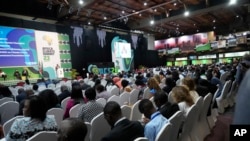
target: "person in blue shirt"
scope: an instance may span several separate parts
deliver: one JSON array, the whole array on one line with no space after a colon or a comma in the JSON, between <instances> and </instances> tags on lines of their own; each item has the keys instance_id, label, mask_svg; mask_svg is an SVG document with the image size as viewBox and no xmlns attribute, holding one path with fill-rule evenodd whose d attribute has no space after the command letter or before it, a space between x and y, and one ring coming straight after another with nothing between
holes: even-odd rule
<instances>
[{"instance_id":1,"label":"person in blue shirt","mask_svg":"<svg viewBox=\"0 0 250 141\"><path fill-rule=\"evenodd\" d=\"M155 141L155 139L157 135L160 131L163 126L169 122L159 111L157 111L153 105L153 103L148 99L144 99L140 101L139 106L139 110L144 116L150 120L148 123L146 123L144 130L144 134L149 140L150 141Z\"/></svg>"}]
</instances>

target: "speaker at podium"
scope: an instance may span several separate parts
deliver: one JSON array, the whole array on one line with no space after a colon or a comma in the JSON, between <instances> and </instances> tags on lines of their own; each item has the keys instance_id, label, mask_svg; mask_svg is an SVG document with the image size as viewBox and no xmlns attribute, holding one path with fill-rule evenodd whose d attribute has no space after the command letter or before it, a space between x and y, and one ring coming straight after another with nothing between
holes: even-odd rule
<instances>
[{"instance_id":1,"label":"speaker at podium","mask_svg":"<svg viewBox=\"0 0 250 141\"><path fill-rule=\"evenodd\" d=\"M63 68L58 68L57 71L57 77L60 78L64 78L64 73Z\"/></svg>"}]
</instances>

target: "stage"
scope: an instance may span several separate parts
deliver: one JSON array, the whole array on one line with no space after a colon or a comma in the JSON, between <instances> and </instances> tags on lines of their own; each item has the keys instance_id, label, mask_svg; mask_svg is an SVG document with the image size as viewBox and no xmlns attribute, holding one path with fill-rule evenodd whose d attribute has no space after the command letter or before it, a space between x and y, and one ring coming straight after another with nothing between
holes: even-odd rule
<instances>
[{"instance_id":1,"label":"stage","mask_svg":"<svg viewBox=\"0 0 250 141\"><path fill-rule=\"evenodd\" d=\"M25 80L8 80L8 79L4 81L3 79L0 79L0 84L2 84L6 86L13 86L17 85L18 82L25 82ZM30 78L29 77L29 82L32 84L37 82L38 78L32 78L34 79Z\"/></svg>"}]
</instances>

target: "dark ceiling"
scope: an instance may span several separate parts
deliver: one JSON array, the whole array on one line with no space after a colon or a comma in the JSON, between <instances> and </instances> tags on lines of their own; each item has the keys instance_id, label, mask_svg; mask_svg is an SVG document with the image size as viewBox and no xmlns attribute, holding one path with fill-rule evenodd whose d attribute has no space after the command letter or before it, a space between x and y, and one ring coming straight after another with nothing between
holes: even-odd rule
<instances>
[{"instance_id":1,"label":"dark ceiling","mask_svg":"<svg viewBox=\"0 0 250 141\"><path fill-rule=\"evenodd\" d=\"M188 34L193 34L197 32L202 32L214 30L218 34L224 34L241 31L249 30L250 26L250 4L249 0L238 0L236 4L232 5L228 5L230 0L82 0L84 4L79 4L79 0L0 0L0 15L5 16L21 18L24 16L29 18L32 20L46 19L54 21L54 24L73 25L91 25L95 27L100 27L112 29L119 29L125 31L142 31L142 33L147 33L154 34L156 39L161 39L174 36L178 36ZM186 17L183 14L185 10L189 11L190 15ZM150 23L151 19L156 22L152 25ZM143 4L147 1L147 5ZM108 19L104 19L105 16Z\"/></svg>"}]
</instances>

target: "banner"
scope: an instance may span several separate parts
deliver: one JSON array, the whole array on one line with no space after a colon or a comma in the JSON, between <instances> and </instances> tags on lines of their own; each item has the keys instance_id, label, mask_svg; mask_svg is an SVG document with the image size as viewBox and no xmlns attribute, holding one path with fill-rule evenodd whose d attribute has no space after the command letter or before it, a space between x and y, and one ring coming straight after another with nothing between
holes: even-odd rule
<instances>
[{"instance_id":1,"label":"banner","mask_svg":"<svg viewBox=\"0 0 250 141\"><path fill-rule=\"evenodd\" d=\"M57 69L60 68L61 65L60 60L59 49L58 34L54 32L36 31L35 32L36 41L38 56L38 61L40 65L43 69L43 71L47 71L50 75L51 80L52 79L57 78Z\"/></svg>"}]
</instances>

